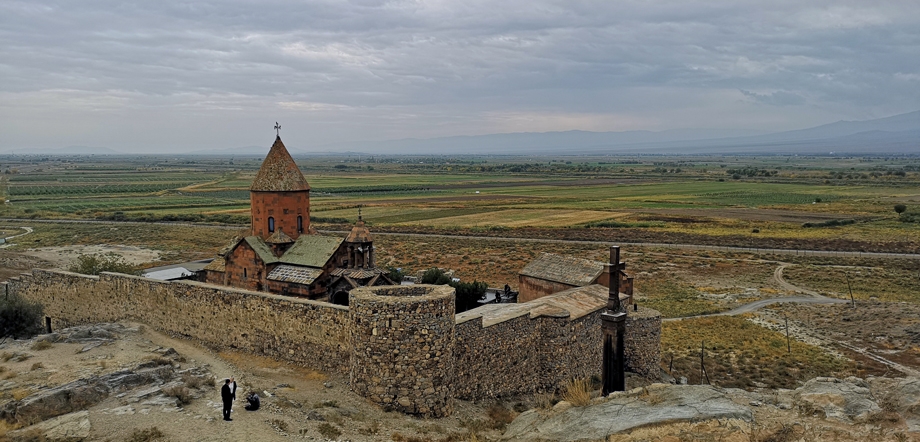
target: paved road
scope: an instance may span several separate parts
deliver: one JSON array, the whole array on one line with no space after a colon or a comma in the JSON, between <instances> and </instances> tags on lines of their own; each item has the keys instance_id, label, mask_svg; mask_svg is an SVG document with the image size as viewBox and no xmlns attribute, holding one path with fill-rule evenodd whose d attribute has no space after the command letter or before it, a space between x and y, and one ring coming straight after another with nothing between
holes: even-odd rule
<instances>
[{"instance_id":1,"label":"paved road","mask_svg":"<svg viewBox=\"0 0 920 442\"><path fill-rule=\"evenodd\" d=\"M920 259L920 254L865 252L841 251L801 250L720 246L689 244L648 243L634 242L617 242L617 245L695 250L701 250L771 254L780 254L802 256L864 257L887 258ZM601 241L552 239L538 238L513 238L505 237L452 235L438 234L373 232L377 236L397 236L427 238L460 238L478 240L517 242L528 242L566 244L610 245L610 242ZM195 226L239 230L247 226L231 225L200 224L183 222L144 222L122 221L82 220L48 220L26 219L0 219L0 222L31 223L66 223L83 224L166 225ZM345 234L349 232L343 231L332 231L322 230L321 233Z\"/></svg>"}]
</instances>

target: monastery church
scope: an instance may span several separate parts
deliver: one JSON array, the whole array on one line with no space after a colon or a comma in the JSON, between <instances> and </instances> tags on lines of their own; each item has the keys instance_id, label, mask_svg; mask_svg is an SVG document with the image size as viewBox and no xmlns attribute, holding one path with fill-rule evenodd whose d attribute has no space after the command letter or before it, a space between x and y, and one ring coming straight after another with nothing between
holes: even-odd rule
<instances>
[{"instance_id":1,"label":"monastery church","mask_svg":"<svg viewBox=\"0 0 920 442\"><path fill-rule=\"evenodd\" d=\"M203 282L331 302L347 306L349 292L354 288L366 286L394 285L385 272L375 266L373 239L361 217L346 238L320 235L310 225L310 187L278 135L250 187L251 213L251 227L248 236L237 239L203 270L201 278Z\"/></svg>"}]
</instances>

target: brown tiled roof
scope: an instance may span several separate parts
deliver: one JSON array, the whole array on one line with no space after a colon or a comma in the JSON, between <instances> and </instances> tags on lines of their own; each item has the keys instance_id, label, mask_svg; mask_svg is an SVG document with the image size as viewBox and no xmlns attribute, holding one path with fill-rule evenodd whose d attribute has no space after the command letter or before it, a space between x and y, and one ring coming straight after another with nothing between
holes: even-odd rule
<instances>
[{"instance_id":1,"label":"brown tiled roof","mask_svg":"<svg viewBox=\"0 0 920 442\"><path fill-rule=\"evenodd\" d=\"M225 266L226 262L223 257L217 257L202 269L205 270L219 272L225 272Z\"/></svg>"},{"instance_id":2,"label":"brown tiled roof","mask_svg":"<svg viewBox=\"0 0 920 442\"><path fill-rule=\"evenodd\" d=\"M266 243L273 244L287 244L292 243L295 241L287 235L280 228L265 240Z\"/></svg>"},{"instance_id":3,"label":"brown tiled roof","mask_svg":"<svg viewBox=\"0 0 920 442\"><path fill-rule=\"evenodd\" d=\"M531 318L544 317L565 318L570 321L605 308L608 296L609 288L596 284L583 287L577 287L523 303L499 304L488 304L456 315L456 323L458 324L482 317L482 327L488 327L515 318L526 315ZM644 316L661 315L656 310L642 309ZM620 293L620 300L625 301L629 297ZM631 316L640 314L630 310L627 314Z\"/></svg>"},{"instance_id":4,"label":"brown tiled roof","mask_svg":"<svg viewBox=\"0 0 920 442\"><path fill-rule=\"evenodd\" d=\"M279 137L277 137L265 159L250 188L251 191L266 191L270 192L285 191L304 191L310 189L309 185Z\"/></svg>"},{"instance_id":5,"label":"brown tiled roof","mask_svg":"<svg viewBox=\"0 0 920 442\"><path fill-rule=\"evenodd\" d=\"M364 279L371 278L377 275L382 273L382 271L376 268L372 269L356 269L336 268L329 273L333 276L347 276L351 278L358 279Z\"/></svg>"},{"instance_id":6,"label":"brown tiled roof","mask_svg":"<svg viewBox=\"0 0 920 442\"><path fill-rule=\"evenodd\" d=\"M314 282L322 273L321 269L287 265L282 264L277 266L267 275L267 279L276 281L289 282L308 285Z\"/></svg>"},{"instance_id":7,"label":"brown tiled roof","mask_svg":"<svg viewBox=\"0 0 920 442\"><path fill-rule=\"evenodd\" d=\"M605 269L605 263L585 259L548 253L543 253L527 265L519 274L580 287L592 284L595 280Z\"/></svg>"},{"instance_id":8,"label":"brown tiled roof","mask_svg":"<svg viewBox=\"0 0 920 442\"><path fill-rule=\"evenodd\" d=\"M363 220L359 219L347 237L346 242L356 243L369 242L373 241L372 237Z\"/></svg>"}]
</instances>

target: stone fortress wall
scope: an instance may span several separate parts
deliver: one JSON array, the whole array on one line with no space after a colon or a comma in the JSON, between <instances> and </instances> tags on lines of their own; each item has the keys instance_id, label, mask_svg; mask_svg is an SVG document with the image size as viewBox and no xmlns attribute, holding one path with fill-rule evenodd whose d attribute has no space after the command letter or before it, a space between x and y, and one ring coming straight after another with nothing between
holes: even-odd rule
<instances>
[{"instance_id":1,"label":"stone fortress wall","mask_svg":"<svg viewBox=\"0 0 920 442\"><path fill-rule=\"evenodd\" d=\"M452 398L473 400L555 390L570 379L590 377L600 373L602 347L599 316L604 304L602 286L592 286L597 293L562 293L523 304L492 304L454 316L453 289L443 286L398 286L353 289L351 307L189 281L162 281L114 273L92 276L38 269L1 284L0 293L18 294L42 303L55 328L93 322L137 321L169 334L190 338L216 350L233 350L262 355L302 365L350 375L353 390L373 401L402 411L425 416L450 415ZM657 376L660 356L660 313L643 308L629 311L626 346L627 369L648 376ZM576 304L582 310L573 313L546 301Z\"/></svg>"},{"instance_id":2,"label":"stone fortress wall","mask_svg":"<svg viewBox=\"0 0 920 442\"><path fill-rule=\"evenodd\" d=\"M359 287L350 292L350 318L353 324L350 380L353 391L377 403L407 413L438 417L449 415L452 410L454 359L455 300L454 289L448 286L415 285L407 286Z\"/></svg>"}]
</instances>

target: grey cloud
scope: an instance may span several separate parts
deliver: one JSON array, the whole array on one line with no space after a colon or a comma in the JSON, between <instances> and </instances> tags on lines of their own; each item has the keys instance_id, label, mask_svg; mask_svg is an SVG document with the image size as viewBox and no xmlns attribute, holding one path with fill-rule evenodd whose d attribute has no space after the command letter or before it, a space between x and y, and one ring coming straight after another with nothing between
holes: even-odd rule
<instances>
[{"instance_id":1,"label":"grey cloud","mask_svg":"<svg viewBox=\"0 0 920 442\"><path fill-rule=\"evenodd\" d=\"M159 125L174 124L175 144L257 144L260 140L244 130L285 116L304 125L304 140L317 143L353 139L441 136L527 129L523 126L501 126L521 115L544 115L550 130L583 129L604 130L597 121L635 121L638 127L608 127L613 130L745 125L749 128L781 130L838 120L882 116L916 109L920 92L910 75L920 72L920 6L914 2L779 1L764 3L691 0L681 1L489 1L449 2L364 0L346 1L120 1L6 0L0 6L0 150L21 142L59 144L71 134L81 138L64 144L103 145L101 122L117 116L124 124L123 137L171 142ZM75 125L37 140L30 125L37 116L51 116ZM201 126L219 127L233 122L240 130L202 132Z\"/></svg>"},{"instance_id":2,"label":"grey cloud","mask_svg":"<svg viewBox=\"0 0 920 442\"><path fill-rule=\"evenodd\" d=\"M745 90L740 90L741 93L759 103L779 106L798 105L802 105L806 103L806 98L796 94L783 91L778 91L767 94L759 94Z\"/></svg>"}]
</instances>

